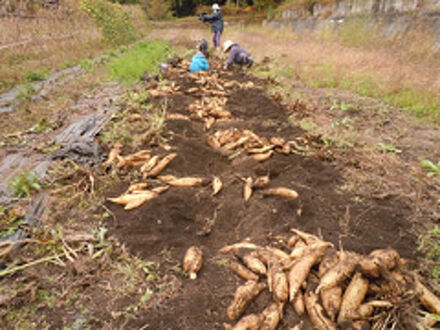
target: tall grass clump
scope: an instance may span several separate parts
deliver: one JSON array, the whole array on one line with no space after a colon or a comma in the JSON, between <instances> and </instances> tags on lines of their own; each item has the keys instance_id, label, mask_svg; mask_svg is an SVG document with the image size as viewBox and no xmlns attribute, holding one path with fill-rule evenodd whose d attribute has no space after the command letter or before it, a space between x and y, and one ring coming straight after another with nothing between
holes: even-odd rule
<instances>
[{"instance_id":1,"label":"tall grass clump","mask_svg":"<svg viewBox=\"0 0 440 330\"><path fill-rule=\"evenodd\" d=\"M342 25L340 32L340 37L343 43L349 46L354 47L368 46L374 44L375 38L375 33L374 29L372 25L369 21L367 17L357 17L348 19L346 23Z\"/></svg>"},{"instance_id":2,"label":"tall grass clump","mask_svg":"<svg viewBox=\"0 0 440 330\"><path fill-rule=\"evenodd\" d=\"M115 59L108 64L109 70L110 68L112 78L123 82L129 84L139 80L144 71L145 71L151 74L159 72L159 62L166 60L169 52L169 43L166 41L153 41L151 42L140 42L129 50L127 52L124 56Z\"/></svg>"},{"instance_id":3,"label":"tall grass clump","mask_svg":"<svg viewBox=\"0 0 440 330\"><path fill-rule=\"evenodd\" d=\"M123 6L118 3L111 3L105 0L81 0L81 6L93 19L102 32L105 39L112 44L116 45L128 43L133 41L136 39L136 35L132 20L128 12L124 8Z\"/></svg>"}]
</instances>

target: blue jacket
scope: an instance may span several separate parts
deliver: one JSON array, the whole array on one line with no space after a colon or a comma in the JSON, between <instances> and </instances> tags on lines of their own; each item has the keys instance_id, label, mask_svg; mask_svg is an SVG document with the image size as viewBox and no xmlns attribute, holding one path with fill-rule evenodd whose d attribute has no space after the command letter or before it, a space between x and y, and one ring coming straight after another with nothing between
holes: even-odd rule
<instances>
[{"instance_id":1,"label":"blue jacket","mask_svg":"<svg viewBox=\"0 0 440 330\"><path fill-rule=\"evenodd\" d=\"M220 10L217 11L216 11L211 15L205 15L203 20L211 23L212 32L223 32L224 25L223 18L222 14Z\"/></svg>"},{"instance_id":2,"label":"blue jacket","mask_svg":"<svg viewBox=\"0 0 440 330\"><path fill-rule=\"evenodd\" d=\"M207 60L202 54L198 53L192 58L190 66L190 72L207 71L209 70L209 64Z\"/></svg>"}]
</instances>

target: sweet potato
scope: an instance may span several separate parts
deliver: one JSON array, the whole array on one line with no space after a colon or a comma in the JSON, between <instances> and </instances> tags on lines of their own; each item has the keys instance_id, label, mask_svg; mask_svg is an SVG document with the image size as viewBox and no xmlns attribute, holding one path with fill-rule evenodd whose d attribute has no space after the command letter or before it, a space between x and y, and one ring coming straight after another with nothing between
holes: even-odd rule
<instances>
[{"instance_id":1,"label":"sweet potato","mask_svg":"<svg viewBox=\"0 0 440 330\"><path fill-rule=\"evenodd\" d=\"M190 118L188 116L177 113L167 113L166 118L166 120L181 120L190 121Z\"/></svg>"},{"instance_id":2,"label":"sweet potato","mask_svg":"<svg viewBox=\"0 0 440 330\"><path fill-rule=\"evenodd\" d=\"M234 299L228 307L227 310L227 314L228 318L232 321L238 319L245 310L247 306L251 303L253 299L259 295L261 291L265 288L265 284L261 283L257 283L256 281L248 281L243 285L238 287L234 295Z\"/></svg>"},{"instance_id":3,"label":"sweet potato","mask_svg":"<svg viewBox=\"0 0 440 330\"><path fill-rule=\"evenodd\" d=\"M169 188L169 186L160 186L156 187L152 189L150 190L155 193L160 194L168 190Z\"/></svg>"},{"instance_id":4,"label":"sweet potato","mask_svg":"<svg viewBox=\"0 0 440 330\"><path fill-rule=\"evenodd\" d=\"M419 295L419 299L421 303L425 306L426 309L432 313L439 315L440 315L440 299L435 295L427 288L417 279L415 279L415 289Z\"/></svg>"},{"instance_id":5,"label":"sweet potato","mask_svg":"<svg viewBox=\"0 0 440 330\"><path fill-rule=\"evenodd\" d=\"M228 326L230 327L225 327L225 330L259 330L264 320L264 315L260 314L250 314L246 316L245 316L239 320L240 321L233 326L234 327Z\"/></svg>"},{"instance_id":6,"label":"sweet potato","mask_svg":"<svg viewBox=\"0 0 440 330\"><path fill-rule=\"evenodd\" d=\"M297 247L294 248L290 254L290 258L292 259L296 259L300 258L305 255L313 253L318 254L322 257L324 255L328 248L332 247L332 244L329 242L319 241L317 241L309 245Z\"/></svg>"},{"instance_id":7,"label":"sweet potato","mask_svg":"<svg viewBox=\"0 0 440 330\"><path fill-rule=\"evenodd\" d=\"M390 249L382 249L380 250L376 250L370 253L368 257L365 257L360 260L360 265L362 269L362 273L367 276L376 278L381 275L381 269L390 270L394 268L399 264L400 256L396 250Z\"/></svg>"},{"instance_id":8,"label":"sweet potato","mask_svg":"<svg viewBox=\"0 0 440 330\"><path fill-rule=\"evenodd\" d=\"M275 148L275 151L279 153L287 155L291 154L292 150L291 146L289 146L291 145L287 143L281 147L279 147Z\"/></svg>"},{"instance_id":9,"label":"sweet potato","mask_svg":"<svg viewBox=\"0 0 440 330\"><path fill-rule=\"evenodd\" d=\"M225 254L231 252L236 251L240 249L249 249L254 250L258 248L258 246L250 242L244 241L242 242L241 242L226 246L220 249L219 252Z\"/></svg>"},{"instance_id":10,"label":"sweet potato","mask_svg":"<svg viewBox=\"0 0 440 330\"><path fill-rule=\"evenodd\" d=\"M298 193L294 190L282 187L277 187L279 188L270 188L263 191L263 194L269 196L278 196L289 199L295 199L299 197Z\"/></svg>"},{"instance_id":11,"label":"sweet potato","mask_svg":"<svg viewBox=\"0 0 440 330\"><path fill-rule=\"evenodd\" d=\"M339 260L339 253L334 249L329 249L324 256L319 266L318 275L321 279L330 269L332 269L338 264Z\"/></svg>"},{"instance_id":12,"label":"sweet potato","mask_svg":"<svg viewBox=\"0 0 440 330\"><path fill-rule=\"evenodd\" d=\"M203 253L201 249L195 246L191 246L186 252L184 256L182 264L183 266L183 270L187 273L189 274L191 280L192 279L193 280L197 278L197 274L201 268L202 267L203 257Z\"/></svg>"},{"instance_id":13,"label":"sweet potato","mask_svg":"<svg viewBox=\"0 0 440 330\"><path fill-rule=\"evenodd\" d=\"M248 280L258 281L259 277L259 276L244 266L237 262L233 261L230 264L230 269L243 279Z\"/></svg>"},{"instance_id":14,"label":"sweet potato","mask_svg":"<svg viewBox=\"0 0 440 330\"><path fill-rule=\"evenodd\" d=\"M351 280L350 284L348 286L343 295L340 311L338 317L338 323L340 323L347 319L347 314L351 311L356 311L359 307L367 294L369 282L366 278L363 277L361 273L356 273Z\"/></svg>"},{"instance_id":15,"label":"sweet potato","mask_svg":"<svg viewBox=\"0 0 440 330\"><path fill-rule=\"evenodd\" d=\"M387 301L371 301L360 305L358 309L356 310L350 310L350 311L346 313L346 319L354 320L365 319L369 317L373 314L375 308L392 308L393 304Z\"/></svg>"},{"instance_id":16,"label":"sweet potato","mask_svg":"<svg viewBox=\"0 0 440 330\"><path fill-rule=\"evenodd\" d=\"M157 165L149 171L148 176L153 177L155 177L159 175L168 165L177 155L177 153L171 153L163 158L162 160L158 161Z\"/></svg>"},{"instance_id":17,"label":"sweet potato","mask_svg":"<svg viewBox=\"0 0 440 330\"><path fill-rule=\"evenodd\" d=\"M146 176L150 170L154 168L157 164L159 160L159 156L155 155L157 156L153 156L149 161L142 165L141 170L140 168L141 174L142 172L145 178Z\"/></svg>"},{"instance_id":18,"label":"sweet potato","mask_svg":"<svg viewBox=\"0 0 440 330\"><path fill-rule=\"evenodd\" d=\"M127 194L133 193L135 191L143 190L147 188L148 186L148 184L146 183L137 183L135 184L131 184L127 190Z\"/></svg>"},{"instance_id":19,"label":"sweet potato","mask_svg":"<svg viewBox=\"0 0 440 330\"><path fill-rule=\"evenodd\" d=\"M320 292L322 304L325 310L332 321L334 321L340 309L342 301L342 288L338 286L335 287L321 290L321 292Z\"/></svg>"},{"instance_id":20,"label":"sweet potato","mask_svg":"<svg viewBox=\"0 0 440 330\"><path fill-rule=\"evenodd\" d=\"M120 158L118 163L116 168L131 167L137 166L146 162L148 162L151 157L151 151L147 150L142 150L138 152L137 153Z\"/></svg>"},{"instance_id":21,"label":"sweet potato","mask_svg":"<svg viewBox=\"0 0 440 330\"><path fill-rule=\"evenodd\" d=\"M295 246L301 238L297 235L295 234L291 236L288 241L287 244L289 248L294 248Z\"/></svg>"},{"instance_id":22,"label":"sweet potato","mask_svg":"<svg viewBox=\"0 0 440 330\"><path fill-rule=\"evenodd\" d=\"M207 144L212 148L215 149L220 149L221 147L221 145L219 141L213 136L208 136L206 139Z\"/></svg>"},{"instance_id":23,"label":"sweet potato","mask_svg":"<svg viewBox=\"0 0 440 330\"><path fill-rule=\"evenodd\" d=\"M317 242L323 242L321 241L323 240L316 236L294 228L292 228L291 231L297 235L308 245L310 245Z\"/></svg>"},{"instance_id":24,"label":"sweet potato","mask_svg":"<svg viewBox=\"0 0 440 330\"><path fill-rule=\"evenodd\" d=\"M302 290L299 290L296 294L294 299L291 303L293 308L295 312L298 316L302 316L304 313L305 312L304 297Z\"/></svg>"},{"instance_id":25,"label":"sweet potato","mask_svg":"<svg viewBox=\"0 0 440 330\"><path fill-rule=\"evenodd\" d=\"M304 256L300 259L293 266L290 270L288 275L289 289L289 296L290 302L292 302L304 281L305 281L308 275L316 260L317 256L313 254L309 254Z\"/></svg>"},{"instance_id":26,"label":"sweet potato","mask_svg":"<svg viewBox=\"0 0 440 330\"><path fill-rule=\"evenodd\" d=\"M271 150L267 152L266 153L256 154L252 157L255 161L259 162L263 162L270 158L273 154L274 152L275 151Z\"/></svg>"},{"instance_id":27,"label":"sweet potato","mask_svg":"<svg viewBox=\"0 0 440 330\"><path fill-rule=\"evenodd\" d=\"M285 139L277 137L273 137L270 139L270 143L276 146L281 147L286 143Z\"/></svg>"},{"instance_id":28,"label":"sweet potato","mask_svg":"<svg viewBox=\"0 0 440 330\"><path fill-rule=\"evenodd\" d=\"M247 177L249 178L246 178L244 186L243 191L244 200L247 201L251 198L253 192L252 187L252 185L253 181L251 177Z\"/></svg>"},{"instance_id":29,"label":"sweet potato","mask_svg":"<svg viewBox=\"0 0 440 330\"><path fill-rule=\"evenodd\" d=\"M270 252L271 253L282 262L282 261L287 260L289 259L289 255L287 253L280 249L273 247L266 247L266 250Z\"/></svg>"},{"instance_id":30,"label":"sweet potato","mask_svg":"<svg viewBox=\"0 0 440 330\"><path fill-rule=\"evenodd\" d=\"M265 154L271 151L274 147L274 145L268 145L260 148L253 148L247 149L247 152L250 154Z\"/></svg>"},{"instance_id":31,"label":"sweet potato","mask_svg":"<svg viewBox=\"0 0 440 330\"><path fill-rule=\"evenodd\" d=\"M132 200L125 205L124 209L127 210L131 210L138 207L155 198L159 195L153 192L147 192L149 193L136 194L135 196L139 197L137 198Z\"/></svg>"},{"instance_id":32,"label":"sweet potato","mask_svg":"<svg viewBox=\"0 0 440 330\"><path fill-rule=\"evenodd\" d=\"M260 189L264 188L270 183L270 179L269 176L261 176L263 177L259 177L254 181L253 186L254 189Z\"/></svg>"},{"instance_id":33,"label":"sweet potato","mask_svg":"<svg viewBox=\"0 0 440 330\"><path fill-rule=\"evenodd\" d=\"M215 176L212 182L213 191L212 195L214 196L218 194L221 190L223 186L223 184L220 178L216 176Z\"/></svg>"},{"instance_id":34,"label":"sweet potato","mask_svg":"<svg viewBox=\"0 0 440 330\"><path fill-rule=\"evenodd\" d=\"M236 148L241 146L249 140L249 137L245 136L244 136L233 142L228 143L222 147L223 149L228 150L232 150Z\"/></svg>"},{"instance_id":35,"label":"sweet potato","mask_svg":"<svg viewBox=\"0 0 440 330\"><path fill-rule=\"evenodd\" d=\"M262 313L264 317L264 320L262 325L261 326L260 330L275 330L282 318L283 314L284 303L274 302L265 309Z\"/></svg>"},{"instance_id":36,"label":"sweet potato","mask_svg":"<svg viewBox=\"0 0 440 330\"><path fill-rule=\"evenodd\" d=\"M162 181L172 186L177 187L190 187L199 186L202 184L203 180L202 178L190 177L183 177L179 178L169 175L165 176L158 176L157 178Z\"/></svg>"},{"instance_id":37,"label":"sweet potato","mask_svg":"<svg viewBox=\"0 0 440 330\"><path fill-rule=\"evenodd\" d=\"M323 275L319 284L316 290L317 294L322 289L330 288L336 286L350 276L353 272L358 262L358 256L359 255L343 251L340 254L340 258L338 264L328 271Z\"/></svg>"},{"instance_id":38,"label":"sweet potato","mask_svg":"<svg viewBox=\"0 0 440 330\"><path fill-rule=\"evenodd\" d=\"M330 320L324 316L323 308L318 302L318 296L311 291L304 294L304 299L306 308L311 321L315 328L321 330L336 330L337 328L335 324Z\"/></svg>"},{"instance_id":39,"label":"sweet potato","mask_svg":"<svg viewBox=\"0 0 440 330\"><path fill-rule=\"evenodd\" d=\"M136 193L130 194L125 194L115 198L106 198L110 201L117 204L126 205L131 202L137 201L138 200L143 197L148 196L154 196L154 198L157 194L147 190L143 191L140 191Z\"/></svg>"},{"instance_id":40,"label":"sweet potato","mask_svg":"<svg viewBox=\"0 0 440 330\"><path fill-rule=\"evenodd\" d=\"M279 302L285 302L288 300L289 294L288 282L286 274L283 271L280 265L277 263L272 266L270 270L271 276L271 288L273 293L274 301Z\"/></svg>"},{"instance_id":41,"label":"sweet potato","mask_svg":"<svg viewBox=\"0 0 440 330\"><path fill-rule=\"evenodd\" d=\"M243 261L244 263L249 269L258 274L263 274L263 275L267 273L267 270L264 264L258 258L251 255L252 254L247 254L243 257Z\"/></svg>"},{"instance_id":42,"label":"sweet potato","mask_svg":"<svg viewBox=\"0 0 440 330\"><path fill-rule=\"evenodd\" d=\"M106 166L113 164L113 162L117 159L121 152L122 148L122 144L120 143L115 143L110 151L107 160L102 164Z\"/></svg>"}]
</instances>

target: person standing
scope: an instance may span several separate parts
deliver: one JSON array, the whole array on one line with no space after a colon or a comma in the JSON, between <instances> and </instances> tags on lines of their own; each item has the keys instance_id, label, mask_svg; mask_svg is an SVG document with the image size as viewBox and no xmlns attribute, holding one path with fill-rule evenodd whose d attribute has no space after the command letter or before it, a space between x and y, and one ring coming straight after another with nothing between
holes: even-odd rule
<instances>
[{"instance_id":1,"label":"person standing","mask_svg":"<svg viewBox=\"0 0 440 330\"><path fill-rule=\"evenodd\" d=\"M215 49L219 49L220 45L221 34L223 33L224 26L223 17L219 5L215 2L212 7L213 11L213 15L209 15L205 14L200 17L203 22L207 22L211 23L211 28L214 35L213 36L213 41L214 47Z\"/></svg>"}]
</instances>

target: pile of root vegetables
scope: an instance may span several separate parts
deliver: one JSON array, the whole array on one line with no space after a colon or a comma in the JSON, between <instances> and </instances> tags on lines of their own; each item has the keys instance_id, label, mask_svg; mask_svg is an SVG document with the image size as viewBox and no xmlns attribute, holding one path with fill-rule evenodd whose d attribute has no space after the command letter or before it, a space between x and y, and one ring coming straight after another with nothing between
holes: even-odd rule
<instances>
[{"instance_id":1,"label":"pile of root vegetables","mask_svg":"<svg viewBox=\"0 0 440 330\"><path fill-rule=\"evenodd\" d=\"M226 312L228 318L234 325L225 324L225 329L243 330L248 329L276 329L288 308L293 309L299 318L306 313L316 329L336 329L341 328L368 329L383 329L392 328L399 322L398 315L403 308L403 303L421 304L429 313L440 314L440 300L419 281L415 275L403 270L406 262L394 249L385 249L375 250L366 256L342 250L336 250L331 243L324 241L316 236L297 230L292 230L295 234L288 239L277 240L278 247L268 246L263 247L246 241L227 246L221 249L220 253L231 254L237 259L230 262L230 270L246 281L236 289L233 300L229 305ZM271 292L273 300L261 313L245 315L247 308L260 293L266 289ZM292 324L290 329L302 329L304 323ZM436 322L431 318L431 326Z\"/></svg>"}]
</instances>

